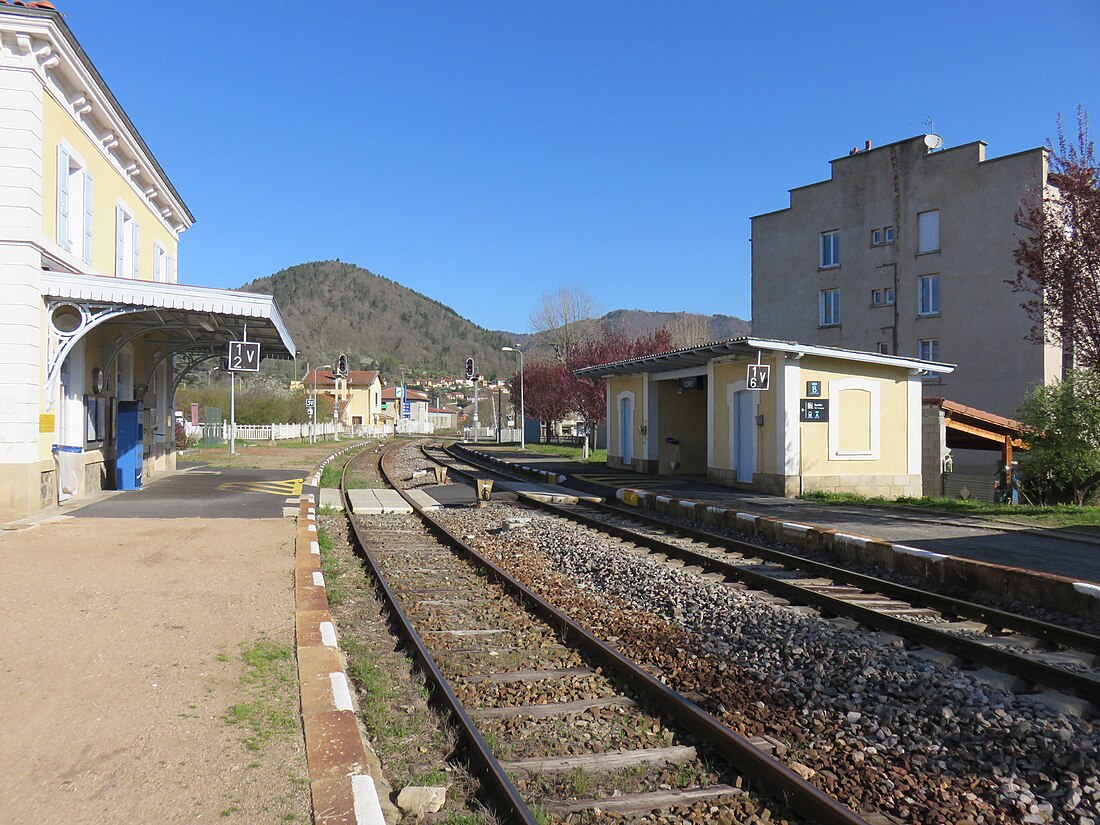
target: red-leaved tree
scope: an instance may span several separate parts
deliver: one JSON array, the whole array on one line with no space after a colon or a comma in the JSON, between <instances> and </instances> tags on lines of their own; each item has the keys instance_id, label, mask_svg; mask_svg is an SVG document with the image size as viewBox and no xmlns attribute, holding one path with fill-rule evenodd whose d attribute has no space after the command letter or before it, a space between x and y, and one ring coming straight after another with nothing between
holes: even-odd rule
<instances>
[{"instance_id":1,"label":"red-leaved tree","mask_svg":"<svg viewBox=\"0 0 1100 825\"><path fill-rule=\"evenodd\" d=\"M553 424L573 412L573 403L570 397L569 389L574 378L565 365L557 362L537 362L525 363L523 374L524 381L523 392L524 416L536 419L546 424L548 433L552 430ZM519 375L515 374L507 381L510 397L516 400L520 399Z\"/></svg>"},{"instance_id":2,"label":"red-leaved tree","mask_svg":"<svg viewBox=\"0 0 1100 825\"><path fill-rule=\"evenodd\" d=\"M547 425L547 432L552 432L553 424L569 416L577 416L586 422L590 438L594 433L594 428L606 417L604 381L578 377L574 371L591 366L642 357L672 350L672 335L663 326L650 335L633 338L614 332L608 332L572 345L567 363L534 361L524 366L524 409L527 417L536 418ZM519 378L517 374L507 381L512 398L519 399Z\"/></svg>"},{"instance_id":3,"label":"red-leaved tree","mask_svg":"<svg viewBox=\"0 0 1100 825\"><path fill-rule=\"evenodd\" d=\"M1014 290L1031 296L1021 305L1033 324L1028 339L1036 343L1045 342L1062 346L1063 380L1076 366L1100 370L1100 170L1088 132L1087 114L1079 107L1076 145L1066 141L1062 122L1059 116L1057 149L1048 142L1050 188L1034 192L1019 208L1015 222L1028 233L1018 243L1014 258L1020 268L1015 279L1008 282Z\"/></svg>"}]
</instances>

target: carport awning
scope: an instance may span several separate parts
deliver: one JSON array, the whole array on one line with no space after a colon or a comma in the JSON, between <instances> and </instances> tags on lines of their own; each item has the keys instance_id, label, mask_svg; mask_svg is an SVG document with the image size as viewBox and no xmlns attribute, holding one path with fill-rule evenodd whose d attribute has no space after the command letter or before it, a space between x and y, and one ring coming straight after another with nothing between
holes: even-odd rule
<instances>
[{"instance_id":1,"label":"carport awning","mask_svg":"<svg viewBox=\"0 0 1100 825\"><path fill-rule=\"evenodd\" d=\"M261 343L261 357L290 358L296 353L296 348L273 296L221 289L108 277L46 272L42 274L42 294L51 304L70 303L84 311L86 322L101 319L137 328L147 327L164 340L185 345L210 346L222 345L241 338L246 323L248 340Z\"/></svg>"},{"instance_id":2,"label":"carport awning","mask_svg":"<svg viewBox=\"0 0 1100 825\"><path fill-rule=\"evenodd\" d=\"M946 429L946 443L949 448L987 450L1002 450L1006 444L1016 448L1027 449L1025 427L1021 422L945 399L928 397L923 399L924 406L938 406L944 413L944 425Z\"/></svg>"}]
</instances>

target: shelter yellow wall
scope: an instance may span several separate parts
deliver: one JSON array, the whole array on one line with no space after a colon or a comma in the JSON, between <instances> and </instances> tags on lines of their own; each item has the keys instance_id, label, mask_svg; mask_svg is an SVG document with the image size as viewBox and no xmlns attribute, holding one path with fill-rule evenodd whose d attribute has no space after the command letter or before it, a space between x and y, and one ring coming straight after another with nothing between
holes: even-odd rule
<instances>
[{"instance_id":1,"label":"shelter yellow wall","mask_svg":"<svg viewBox=\"0 0 1100 825\"><path fill-rule=\"evenodd\" d=\"M800 394L805 392L806 381L822 381L822 399L829 399L829 423L805 422L800 424L801 438L802 474L804 478L818 476L898 476L907 474L908 460L908 412L907 371L901 368L860 362L841 362L836 360L808 356L801 359ZM830 430L836 430L834 436L841 451L858 449L861 444L868 442L871 423L867 410L861 408L863 399L855 395L846 399L838 391L837 383L852 378L864 379L877 388L879 399L877 459L858 458L840 459L830 456Z\"/></svg>"},{"instance_id":2,"label":"shelter yellow wall","mask_svg":"<svg viewBox=\"0 0 1100 825\"><path fill-rule=\"evenodd\" d=\"M80 157L93 179L93 206L92 269L99 274L115 276L116 207L120 201L126 206L140 227L140 280L153 280L153 245L158 242L173 259L177 257L178 238L151 209L148 202L120 172L99 147L90 140L83 130L52 96L45 94L43 98L43 190L42 231L48 240L55 241L57 236L57 149L63 138Z\"/></svg>"}]
</instances>

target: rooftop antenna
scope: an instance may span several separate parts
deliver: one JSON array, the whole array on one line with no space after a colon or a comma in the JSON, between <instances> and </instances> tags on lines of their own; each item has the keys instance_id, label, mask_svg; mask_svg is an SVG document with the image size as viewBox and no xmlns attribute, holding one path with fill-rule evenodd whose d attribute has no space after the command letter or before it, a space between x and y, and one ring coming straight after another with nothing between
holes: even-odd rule
<instances>
[{"instance_id":1,"label":"rooftop antenna","mask_svg":"<svg viewBox=\"0 0 1100 825\"><path fill-rule=\"evenodd\" d=\"M928 115L922 120L910 125L919 125L925 127L925 144L930 152L938 150L943 147L943 139L934 132L934 120L932 116Z\"/></svg>"}]
</instances>

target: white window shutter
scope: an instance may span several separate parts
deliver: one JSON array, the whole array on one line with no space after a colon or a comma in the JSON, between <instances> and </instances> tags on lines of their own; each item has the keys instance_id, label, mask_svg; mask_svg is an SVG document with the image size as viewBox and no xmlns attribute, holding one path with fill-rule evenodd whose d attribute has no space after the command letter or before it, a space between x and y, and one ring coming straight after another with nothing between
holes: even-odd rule
<instances>
[{"instance_id":1,"label":"white window shutter","mask_svg":"<svg viewBox=\"0 0 1100 825\"><path fill-rule=\"evenodd\" d=\"M91 264L92 257L93 213L93 178L85 173L84 178L84 228L83 259L85 263Z\"/></svg>"},{"instance_id":2,"label":"white window shutter","mask_svg":"<svg viewBox=\"0 0 1100 825\"><path fill-rule=\"evenodd\" d=\"M115 273L116 277L125 277L126 273L124 268L126 263L125 258L125 231L126 213L119 205L116 209L116 264Z\"/></svg>"},{"instance_id":3,"label":"white window shutter","mask_svg":"<svg viewBox=\"0 0 1100 825\"><path fill-rule=\"evenodd\" d=\"M132 230L132 270L131 277L135 279L140 278L140 228L135 219L131 220Z\"/></svg>"},{"instance_id":4,"label":"white window shutter","mask_svg":"<svg viewBox=\"0 0 1100 825\"><path fill-rule=\"evenodd\" d=\"M57 242L65 250L71 250L71 243L69 237L69 152L59 144L58 148L57 169Z\"/></svg>"},{"instance_id":5,"label":"white window shutter","mask_svg":"<svg viewBox=\"0 0 1100 825\"><path fill-rule=\"evenodd\" d=\"M176 261L174 257L168 255L167 260L167 280L171 283L177 283Z\"/></svg>"}]
</instances>

